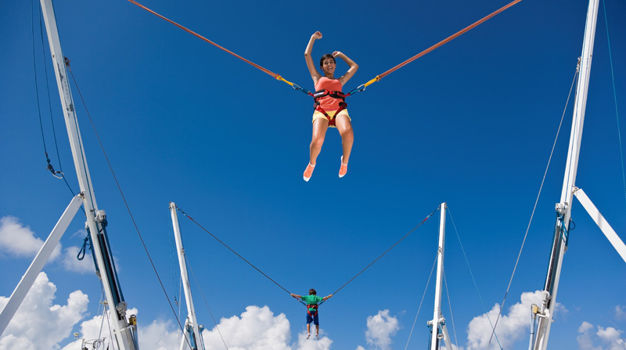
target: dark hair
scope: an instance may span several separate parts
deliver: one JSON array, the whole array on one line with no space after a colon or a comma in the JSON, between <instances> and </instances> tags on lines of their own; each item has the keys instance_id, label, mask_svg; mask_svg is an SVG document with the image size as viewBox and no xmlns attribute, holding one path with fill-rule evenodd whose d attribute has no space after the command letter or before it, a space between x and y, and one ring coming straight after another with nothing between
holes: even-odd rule
<instances>
[{"instance_id":1,"label":"dark hair","mask_svg":"<svg viewBox=\"0 0 626 350\"><path fill-rule=\"evenodd\" d=\"M325 60L329 58L332 59L333 62L336 63L336 61L332 54L326 53L328 54L323 55L320 60L320 67L323 67L323 64Z\"/></svg>"},{"instance_id":2,"label":"dark hair","mask_svg":"<svg viewBox=\"0 0 626 350\"><path fill-rule=\"evenodd\" d=\"M312 288L309 290L309 295L316 295L316 290Z\"/></svg>"}]
</instances>

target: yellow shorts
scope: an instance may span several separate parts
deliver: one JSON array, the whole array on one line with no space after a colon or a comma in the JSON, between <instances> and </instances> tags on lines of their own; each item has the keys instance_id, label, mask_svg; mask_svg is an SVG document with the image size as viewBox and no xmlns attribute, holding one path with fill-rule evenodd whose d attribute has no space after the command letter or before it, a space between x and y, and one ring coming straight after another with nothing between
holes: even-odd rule
<instances>
[{"instance_id":1,"label":"yellow shorts","mask_svg":"<svg viewBox=\"0 0 626 350\"><path fill-rule=\"evenodd\" d=\"M348 113L347 109L342 109L336 117L336 114L335 116L336 111L326 111L326 112L331 118L329 127L336 127L334 122L334 118L335 120L337 116L344 116L347 117L350 122L351 118ZM312 122L315 122L316 119L327 119L325 115L319 111L315 110L312 118Z\"/></svg>"}]
</instances>

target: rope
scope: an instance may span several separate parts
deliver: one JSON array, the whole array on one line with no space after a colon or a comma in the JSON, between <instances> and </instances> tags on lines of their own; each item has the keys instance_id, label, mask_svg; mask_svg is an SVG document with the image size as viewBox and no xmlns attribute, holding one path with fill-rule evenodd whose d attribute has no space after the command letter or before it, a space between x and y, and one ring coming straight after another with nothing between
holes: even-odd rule
<instances>
[{"instance_id":1,"label":"rope","mask_svg":"<svg viewBox=\"0 0 626 350\"><path fill-rule=\"evenodd\" d=\"M482 309L485 309L485 303L481 293L479 289L474 275L472 270L465 250L460 238L460 235L454 220L452 212L448 206L448 211L450 218L452 224L463 255L471 277L472 281L480 300ZM502 350L503 348L496 333L494 332L495 339L500 349ZM490 325L493 329L494 327L491 319L487 313L487 318Z\"/></svg>"},{"instance_id":2,"label":"rope","mask_svg":"<svg viewBox=\"0 0 626 350\"><path fill-rule=\"evenodd\" d=\"M443 278L446 291L447 299L451 317L452 325L455 341L455 342L458 346L458 341L455 323L451 303L448 285L447 286L447 281L445 271L443 273ZM450 344L451 349L452 348L452 344Z\"/></svg>"},{"instance_id":3,"label":"rope","mask_svg":"<svg viewBox=\"0 0 626 350\"><path fill-rule=\"evenodd\" d=\"M423 219L423 220L410 230L402 237L397 241L393 244L381 254L373 260L357 273L346 282L333 292L331 295L335 295L353 281L360 275L368 269L384 256L396 246L414 232L420 227L433 215L439 210L439 206ZM319 305L325 302L321 301Z\"/></svg>"},{"instance_id":4,"label":"rope","mask_svg":"<svg viewBox=\"0 0 626 350\"><path fill-rule=\"evenodd\" d=\"M164 20L193 35L202 40L212 45L249 64L276 79L286 83L296 90L304 93L308 95L312 95L312 93L296 84L285 79L280 75L251 61L224 47L209 39L186 27L156 12L134 0L127 0L131 3Z\"/></svg>"},{"instance_id":5,"label":"rope","mask_svg":"<svg viewBox=\"0 0 626 350\"><path fill-rule=\"evenodd\" d=\"M291 296L292 293L262 270L240 254L226 243L219 238L204 227L194 219L182 209L176 205L176 208L180 213L186 217L192 222L197 225L200 229L204 231L217 241L219 243L238 257L258 272L277 286ZM300 300L298 301L304 305L307 305L302 301Z\"/></svg>"},{"instance_id":6,"label":"rope","mask_svg":"<svg viewBox=\"0 0 626 350\"><path fill-rule=\"evenodd\" d=\"M107 318L106 312L106 308L104 302L105 298L105 294L103 289L101 287L101 291L102 291L100 300L99 305L102 305L102 318L99 329L98 335L98 339L101 339L102 337L102 331L104 327L104 320L106 316Z\"/></svg>"},{"instance_id":7,"label":"rope","mask_svg":"<svg viewBox=\"0 0 626 350\"><path fill-rule=\"evenodd\" d=\"M178 308L177 310L177 314L179 318L181 317L182 299L182 279L179 273L178 258L176 249L168 250L168 258L167 265L169 268L168 273L168 277L171 277L171 279L168 284L174 285L178 284L178 289L172 288L173 300L174 305ZM175 247L175 238L171 235L167 233L168 245Z\"/></svg>"},{"instance_id":8,"label":"rope","mask_svg":"<svg viewBox=\"0 0 626 350\"><path fill-rule=\"evenodd\" d=\"M139 239L148 259L150 264L169 305L171 310L175 317L179 327L184 335L184 329L167 292L150 254L128 202L106 151L92 117L88 109L81 91L71 69L68 58L66 58L65 62L75 87L80 97L83 106L87 114L91 126L96 136L99 145L111 174L132 222ZM190 341L185 335L185 339L190 348L192 347Z\"/></svg>"},{"instance_id":9,"label":"rope","mask_svg":"<svg viewBox=\"0 0 626 350\"><path fill-rule=\"evenodd\" d=\"M350 92L350 94L363 91L370 85L376 82L406 65L444 45L474 28L511 7L522 1L523 0L515 0L510 3L497 10L446 38L426 49L397 65L373 78L367 82L359 86Z\"/></svg>"},{"instance_id":10,"label":"rope","mask_svg":"<svg viewBox=\"0 0 626 350\"><path fill-rule=\"evenodd\" d=\"M39 120L39 124L44 152L48 166L48 170L52 166L48 155L43 126L39 96L38 81L37 77L36 60L35 49L34 26L34 14L32 14L34 10L34 6L31 1L32 8L31 8L31 20L32 44L33 68L33 72L35 81L36 103ZM56 177L56 173L53 169L52 174Z\"/></svg>"},{"instance_id":11,"label":"rope","mask_svg":"<svg viewBox=\"0 0 626 350\"><path fill-rule=\"evenodd\" d=\"M64 180L65 185L74 197L74 192L65 177L63 172L62 167L54 123L50 98L50 92L48 80L47 67L44 61L43 65L45 70L46 84L48 95L49 114L52 125L52 129L58 164L60 170L57 171L52 164L48 154L44 131L40 102L40 95L38 86L35 43L34 16L34 1L31 1L31 23L32 45L33 67L33 71L35 83L36 101L40 130L44 153L46 159L47 167L46 167L55 178ZM41 13L39 10L40 34L43 55L45 61L45 51L43 41L42 22Z\"/></svg>"},{"instance_id":12,"label":"rope","mask_svg":"<svg viewBox=\"0 0 626 350\"><path fill-rule=\"evenodd\" d=\"M281 289L290 295L292 294L289 290L272 278L266 273L247 259L214 234L204 227L180 207L176 206L176 208L182 215L186 217L213 238L219 243L254 269ZM360 275L368 269L411 234L424 224L439 208L438 206L436 209L429 214L418 224L381 254L373 260L341 286L331 293L331 295L335 295L353 281ZM301 304L306 305L303 301L298 299ZM323 300L318 305L322 304L327 300Z\"/></svg>"},{"instance_id":13,"label":"rope","mask_svg":"<svg viewBox=\"0 0 626 350\"><path fill-rule=\"evenodd\" d=\"M103 317L104 317L106 313L107 326L108 324L109 338L109 346L111 346L114 350L116 347L116 343L114 340L115 338L113 337L111 324L110 323L110 316L109 318L110 312L110 308L108 308L108 305L105 300L103 303ZM104 290L102 289L103 294L104 294Z\"/></svg>"},{"instance_id":14,"label":"rope","mask_svg":"<svg viewBox=\"0 0 626 350\"><path fill-rule=\"evenodd\" d=\"M56 154L59 167L59 173L64 177L63 169L59 151L55 125L53 116L51 100L50 91L49 77L46 64L43 64L46 84L46 88L50 120L52 128L52 131ZM43 30L43 20L41 10L39 10L40 34L40 39L42 50L43 55L45 61L46 52L44 43L43 39L44 35ZM64 179L67 185L70 190L74 194L66 180Z\"/></svg>"},{"instance_id":15,"label":"rope","mask_svg":"<svg viewBox=\"0 0 626 350\"><path fill-rule=\"evenodd\" d=\"M573 76L572 81L566 101L552 147L549 157L533 207L529 221L527 225L526 229L519 252L510 278L494 325L492 331L489 342L490 345L493 337L503 309L515 275L517 267L523 251L530 227L532 223L537 206L551 162L561 128L571 95L573 87L579 72L579 64L577 64L576 70Z\"/></svg>"},{"instance_id":16,"label":"rope","mask_svg":"<svg viewBox=\"0 0 626 350\"><path fill-rule=\"evenodd\" d=\"M86 254L88 242L89 242L89 236L86 236L83 241L82 247L80 249L76 256L77 260L82 261L84 258Z\"/></svg>"},{"instance_id":17,"label":"rope","mask_svg":"<svg viewBox=\"0 0 626 350\"><path fill-rule=\"evenodd\" d=\"M426 285L419 303L418 309L414 318L414 319L409 335L405 344L404 350L407 350L417 320L427 291L436 263L437 259L437 255L435 255L435 256Z\"/></svg>"},{"instance_id":18,"label":"rope","mask_svg":"<svg viewBox=\"0 0 626 350\"><path fill-rule=\"evenodd\" d=\"M621 163L622 180L624 187L624 197L626 201L626 176L624 162L623 150L621 133L620 124L620 120L617 100L615 80L614 71L614 66L612 56L612 49L610 37L609 33L608 20L606 9L605 1L602 2L605 21L605 26L607 38L608 49L608 53L611 71L611 78L613 91L613 95L615 107L617 128L619 145L619 151Z\"/></svg>"},{"instance_id":19,"label":"rope","mask_svg":"<svg viewBox=\"0 0 626 350\"><path fill-rule=\"evenodd\" d=\"M497 10L437 43L417 54L397 65L373 78L367 82L358 86L346 94L346 98L359 92L363 92L369 86L402 67L427 54L441 46L442 46L504 11L522 1L523 0L515 0L510 3ZM222 50L247 63L278 80L282 81L289 85L295 90L302 92L308 95L313 96L311 92L294 83L287 80L278 74L247 59L186 27L156 12L134 0L127 0L131 3L160 18L195 36L200 39Z\"/></svg>"},{"instance_id":20,"label":"rope","mask_svg":"<svg viewBox=\"0 0 626 350\"><path fill-rule=\"evenodd\" d=\"M219 325L216 319L210 309L207 301L203 291L200 286L200 284L195 284L200 291L200 294L203 301L205 307L215 325L215 327L224 346L226 350L230 349L229 348L227 344L219 327ZM192 277L194 281L197 281L197 278L195 276L191 267L191 265L187 265L188 268L191 273Z\"/></svg>"}]
</instances>

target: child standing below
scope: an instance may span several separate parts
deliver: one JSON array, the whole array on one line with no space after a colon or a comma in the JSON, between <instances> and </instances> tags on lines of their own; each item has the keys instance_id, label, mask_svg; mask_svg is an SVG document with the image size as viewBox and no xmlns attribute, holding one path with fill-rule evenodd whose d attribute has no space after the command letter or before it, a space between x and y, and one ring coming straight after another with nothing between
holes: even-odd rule
<instances>
[{"instance_id":1,"label":"child standing below","mask_svg":"<svg viewBox=\"0 0 626 350\"><path fill-rule=\"evenodd\" d=\"M332 54L326 54L319 60L323 75L318 72L311 57L315 40L322 38L322 32L316 31L311 37L305 50L305 60L316 90L316 107L313 117L313 125L312 140L310 146L310 160L303 174L303 179L308 182L313 173L317 158L321 150L328 127L336 127L341 135L343 152L338 176L342 179L346 174L354 137L351 122L342 93L342 87L351 79L358 69L358 65L343 53L335 50ZM342 76L336 79L334 75L336 66L336 57L342 58L349 66L348 71Z\"/></svg>"},{"instance_id":2,"label":"child standing below","mask_svg":"<svg viewBox=\"0 0 626 350\"><path fill-rule=\"evenodd\" d=\"M319 322L318 311L319 303L328 299L334 296L331 294L323 298L316 295L316 289L309 289L309 295L301 296L296 294L290 293L291 296L299 300L304 301L307 305L307 313L306 317L307 327L307 340L310 336L310 325L312 321L315 324L316 328L316 337L319 337Z\"/></svg>"}]
</instances>

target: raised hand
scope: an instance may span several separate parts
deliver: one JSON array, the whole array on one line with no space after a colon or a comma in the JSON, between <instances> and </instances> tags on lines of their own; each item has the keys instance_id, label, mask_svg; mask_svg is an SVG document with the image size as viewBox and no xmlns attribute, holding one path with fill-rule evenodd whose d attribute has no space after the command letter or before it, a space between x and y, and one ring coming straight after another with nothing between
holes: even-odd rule
<instances>
[{"instance_id":1,"label":"raised hand","mask_svg":"<svg viewBox=\"0 0 626 350\"><path fill-rule=\"evenodd\" d=\"M311 37L314 39L321 39L323 36L321 32L319 31L315 31L317 32L313 33Z\"/></svg>"}]
</instances>

